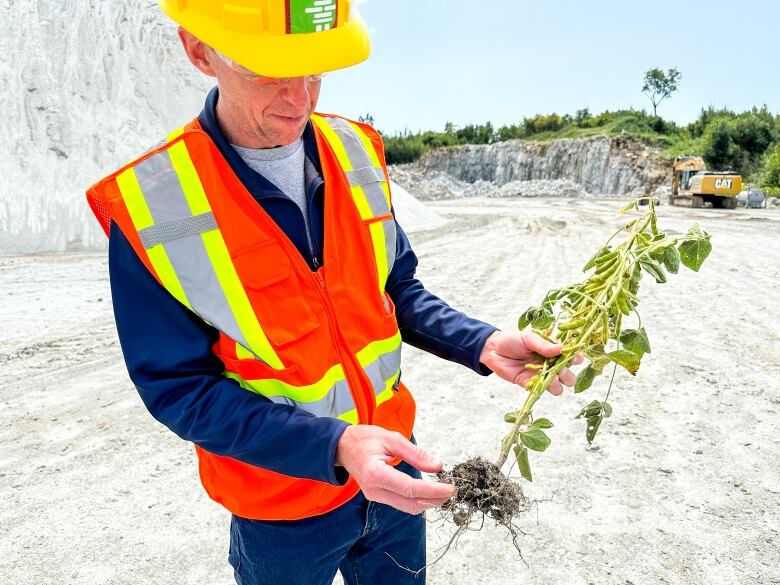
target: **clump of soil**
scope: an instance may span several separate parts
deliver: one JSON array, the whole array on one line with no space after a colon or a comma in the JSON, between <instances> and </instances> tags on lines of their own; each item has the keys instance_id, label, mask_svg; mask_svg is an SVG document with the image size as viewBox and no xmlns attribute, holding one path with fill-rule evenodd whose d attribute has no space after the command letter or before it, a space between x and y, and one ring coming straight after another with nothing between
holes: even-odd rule
<instances>
[{"instance_id":1,"label":"clump of soil","mask_svg":"<svg viewBox=\"0 0 780 585\"><path fill-rule=\"evenodd\" d=\"M480 522L476 530L481 529L486 517L507 528L511 535L515 547L521 552L516 538L522 533L512 521L519 515L529 510L532 503L523 493L521 487L503 474L495 464L482 458L471 458L447 471L443 470L437 474L439 481L456 486L456 492L452 499L442 506L442 510L458 528L447 548L462 534L469 530L472 523Z\"/></svg>"}]
</instances>

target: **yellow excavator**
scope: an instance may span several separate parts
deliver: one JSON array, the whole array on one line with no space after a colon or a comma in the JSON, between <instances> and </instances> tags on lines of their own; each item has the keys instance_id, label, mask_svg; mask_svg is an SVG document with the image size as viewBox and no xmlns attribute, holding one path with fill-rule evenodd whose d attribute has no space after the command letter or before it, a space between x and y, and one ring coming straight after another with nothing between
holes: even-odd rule
<instances>
[{"instance_id":1,"label":"yellow excavator","mask_svg":"<svg viewBox=\"0 0 780 585\"><path fill-rule=\"evenodd\" d=\"M676 157L674 164L671 203L675 205L699 208L709 205L715 208L736 209L738 201L737 197L742 189L742 178L738 173L731 171L707 171L705 161L699 157Z\"/></svg>"}]
</instances>

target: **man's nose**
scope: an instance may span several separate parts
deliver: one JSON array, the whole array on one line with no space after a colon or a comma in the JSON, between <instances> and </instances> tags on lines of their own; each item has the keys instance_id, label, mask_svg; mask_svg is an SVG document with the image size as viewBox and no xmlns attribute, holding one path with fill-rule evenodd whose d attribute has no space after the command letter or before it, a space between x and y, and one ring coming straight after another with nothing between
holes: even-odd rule
<instances>
[{"instance_id":1,"label":"man's nose","mask_svg":"<svg viewBox=\"0 0 780 585\"><path fill-rule=\"evenodd\" d=\"M284 97L287 102L296 107L302 108L308 106L311 98L309 88L306 79L302 77L297 78L293 78L285 85L284 92Z\"/></svg>"}]
</instances>

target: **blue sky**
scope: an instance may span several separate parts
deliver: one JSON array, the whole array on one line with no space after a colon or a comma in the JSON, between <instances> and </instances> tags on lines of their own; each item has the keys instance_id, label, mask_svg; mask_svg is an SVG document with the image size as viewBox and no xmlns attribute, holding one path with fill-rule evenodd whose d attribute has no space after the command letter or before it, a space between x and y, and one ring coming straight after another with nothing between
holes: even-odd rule
<instances>
[{"instance_id":1,"label":"blue sky","mask_svg":"<svg viewBox=\"0 0 780 585\"><path fill-rule=\"evenodd\" d=\"M476 3L457 0L364 0L358 7L372 32L373 54L369 61L351 69L331 74L324 82L319 109L354 117L370 111L382 131L441 129L448 120L460 125L475 122L512 123L538 113L570 113L587 106L592 112L629 107L652 109L649 100L640 92L644 72L651 67L677 67L684 75L679 93L659 107L659 114L684 124L696 118L701 108L709 105L743 109L766 103L773 112L780 112L780 0L704 0L639 2L599 0L485 0Z\"/></svg>"}]
</instances>

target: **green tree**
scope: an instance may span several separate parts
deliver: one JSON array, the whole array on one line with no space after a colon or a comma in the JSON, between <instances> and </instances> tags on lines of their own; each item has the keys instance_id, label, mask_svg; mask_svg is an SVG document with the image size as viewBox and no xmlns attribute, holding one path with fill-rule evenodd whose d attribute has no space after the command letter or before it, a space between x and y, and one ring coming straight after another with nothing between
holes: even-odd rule
<instances>
[{"instance_id":1,"label":"green tree","mask_svg":"<svg viewBox=\"0 0 780 585\"><path fill-rule=\"evenodd\" d=\"M651 68L645 73L642 91L651 101L654 109L652 114L657 117L657 108L660 103L677 91L682 77L682 74L675 68L671 68L666 72L659 68Z\"/></svg>"},{"instance_id":2,"label":"green tree","mask_svg":"<svg viewBox=\"0 0 780 585\"><path fill-rule=\"evenodd\" d=\"M780 143L767 153L764 159L763 171L761 175L761 185L771 194L780 196Z\"/></svg>"},{"instance_id":3,"label":"green tree","mask_svg":"<svg viewBox=\"0 0 780 585\"><path fill-rule=\"evenodd\" d=\"M703 157L711 170L725 170L729 168L737 170L741 172L746 162L744 153L734 142L734 125L732 120L723 117L717 119L710 123L704 135Z\"/></svg>"}]
</instances>

